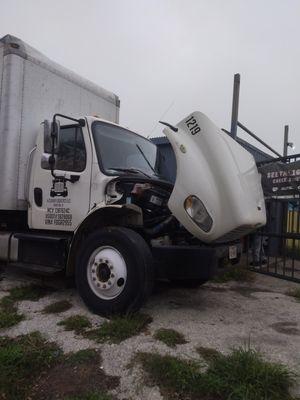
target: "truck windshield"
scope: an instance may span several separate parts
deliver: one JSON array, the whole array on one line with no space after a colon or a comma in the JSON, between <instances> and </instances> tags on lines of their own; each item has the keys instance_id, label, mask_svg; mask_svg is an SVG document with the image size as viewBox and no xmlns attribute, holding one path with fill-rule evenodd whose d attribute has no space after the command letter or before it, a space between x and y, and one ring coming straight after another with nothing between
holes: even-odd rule
<instances>
[{"instance_id":1,"label":"truck windshield","mask_svg":"<svg viewBox=\"0 0 300 400\"><path fill-rule=\"evenodd\" d=\"M103 171L108 174L116 174L116 171L122 171L125 173L136 173L140 172L149 175L155 175L159 173L158 169L159 157L158 150L156 146L148 140L126 129L100 121L92 123L92 132L99 164Z\"/></svg>"}]
</instances>

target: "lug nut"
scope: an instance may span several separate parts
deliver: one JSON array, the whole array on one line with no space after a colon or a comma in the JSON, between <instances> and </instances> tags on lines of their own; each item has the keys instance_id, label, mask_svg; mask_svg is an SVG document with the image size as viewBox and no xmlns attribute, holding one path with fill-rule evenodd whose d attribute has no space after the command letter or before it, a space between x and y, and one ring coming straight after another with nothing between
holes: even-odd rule
<instances>
[{"instance_id":1,"label":"lug nut","mask_svg":"<svg viewBox=\"0 0 300 400\"><path fill-rule=\"evenodd\" d=\"M113 274L111 274L111 278L114 278L116 276Z\"/></svg>"},{"instance_id":2,"label":"lug nut","mask_svg":"<svg viewBox=\"0 0 300 400\"><path fill-rule=\"evenodd\" d=\"M97 278L93 277L93 281L97 280L95 279Z\"/></svg>"},{"instance_id":3,"label":"lug nut","mask_svg":"<svg viewBox=\"0 0 300 400\"><path fill-rule=\"evenodd\" d=\"M111 281L108 281L108 285L111 285Z\"/></svg>"}]
</instances>

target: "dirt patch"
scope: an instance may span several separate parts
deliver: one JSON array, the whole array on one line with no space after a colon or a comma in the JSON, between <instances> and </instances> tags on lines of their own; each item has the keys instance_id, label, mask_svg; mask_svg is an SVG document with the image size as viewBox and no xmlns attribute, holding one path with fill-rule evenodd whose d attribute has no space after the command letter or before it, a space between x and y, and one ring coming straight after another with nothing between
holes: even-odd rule
<instances>
[{"instance_id":1,"label":"dirt patch","mask_svg":"<svg viewBox=\"0 0 300 400\"><path fill-rule=\"evenodd\" d=\"M260 288L253 286L242 286L242 285L230 287L224 287L208 285L209 286L204 286L202 289L211 291L212 292L220 293L225 292L234 292L239 294L243 296L243 297L255 299L257 298L253 295L256 293L277 293L272 290L264 288Z\"/></svg>"},{"instance_id":2,"label":"dirt patch","mask_svg":"<svg viewBox=\"0 0 300 400\"><path fill-rule=\"evenodd\" d=\"M105 394L106 392L116 388L119 384L119 377L106 375L103 369L101 355L95 350L93 357L81 358L80 362L72 357L48 371L38 379L38 383L33 389L29 397L33 400L51 400L64 399L67 397L77 396L78 397L83 396L87 393L97 392L98 393Z\"/></svg>"},{"instance_id":3,"label":"dirt patch","mask_svg":"<svg viewBox=\"0 0 300 400\"><path fill-rule=\"evenodd\" d=\"M274 293L274 291L265 289L263 289L252 287L238 286L240 287L234 287L229 290L237 293L245 297L255 299L257 298L253 295L256 293Z\"/></svg>"},{"instance_id":4,"label":"dirt patch","mask_svg":"<svg viewBox=\"0 0 300 400\"><path fill-rule=\"evenodd\" d=\"M297 328L298 324L295 322L277 322L279 323L272 324L271 327L277 331L277 332L289 335L300 335L300 329Z\"/></svg>"}]
</instances>

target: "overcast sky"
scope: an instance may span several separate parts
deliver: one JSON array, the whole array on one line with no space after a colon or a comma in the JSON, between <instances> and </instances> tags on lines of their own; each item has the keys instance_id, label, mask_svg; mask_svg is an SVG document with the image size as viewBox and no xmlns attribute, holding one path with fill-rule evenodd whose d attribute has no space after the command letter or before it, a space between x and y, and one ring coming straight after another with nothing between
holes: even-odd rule
<instances>
[{"instance_id":1,"label":"overcast sky","mask_svg":"<svg viewBox=\"0 0 300 400\"><path fill-rule=\"evenodd\" d=\"M282 153L284 124L290 124L290 140L296 144L295 153L300 152L300 0L110 0L0 0L0 37L8 33L19 37L52 59L118 95L121 100L120 123L144 134L154 136L160 135L161 127L156 123L160 119L175 123L191 112L197 110L204 112L220 127L230 128L233 74L237 72L241 73L241 87L239 120L277 150Z\"/></svg>"}]
</instances>

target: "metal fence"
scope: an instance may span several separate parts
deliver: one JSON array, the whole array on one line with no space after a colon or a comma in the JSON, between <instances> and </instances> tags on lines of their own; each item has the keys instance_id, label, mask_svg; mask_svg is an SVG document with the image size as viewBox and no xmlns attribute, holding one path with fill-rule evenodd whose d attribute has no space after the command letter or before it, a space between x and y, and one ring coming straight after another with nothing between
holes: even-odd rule
<instances>
[{"instance_id":1,"label":"metal fence","mask_svg":"<svg viewBox=\"0 0 300 400\"><path fill-rule=\"evenodd\" d=\"M284 196L274 196L266 198L267 222L265 227L251 235L247 239L247 264L250 269L258 272L294 281L300 283L300 185L300 181L298 185L294 185L294 189ZM258 166L276 162L289 164L300 160L300 154L286 157L282 157L261 163Z\"/></svg>"}]
</instances>

